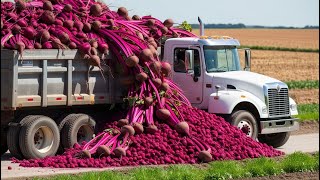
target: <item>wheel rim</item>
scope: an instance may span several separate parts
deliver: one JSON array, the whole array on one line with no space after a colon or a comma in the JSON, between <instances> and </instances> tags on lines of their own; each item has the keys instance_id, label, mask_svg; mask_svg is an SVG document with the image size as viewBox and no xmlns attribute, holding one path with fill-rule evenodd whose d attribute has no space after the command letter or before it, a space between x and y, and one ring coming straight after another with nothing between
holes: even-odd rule
<instances>
[{"instance_id":1,"label":"wheel rim","mask_svg":"<svg viewBox=\"0 0 320 180\"><path fill-rule=\"evenodd\" d=\"M41 126L35 133L34 138L34 144L36 149L41 153L46 153L50 150L53 145L54 140L54 136L52 130L49 128L45 126Z\"/></svg>"},{"instance_id":2,"label":"wheel rim","mask_svg":"<svg viewBox=\"0 0 320 180\"><path fill-rule=\"evenodd\" d=\"M83 141L87 142L91 140L93 136L93 134L94 134L92 129L91 127L87 125L84 125L80 127L77 134L77 141L80 145Z\"/></svg>"},{"instance_id":3,"label":"wheel rim","mask_svg":"<svg viewBox=\"0 0 320 180\"><path fill-rule=\"evenodd\" d=\"M249 122L251 121L249 121L245 119L246 120L241 120L238 125L237 128L238 126L238 130L239 129L249 137L252 137L253 133L253 127L251 123Z\"/></svg>"}]
</instances>

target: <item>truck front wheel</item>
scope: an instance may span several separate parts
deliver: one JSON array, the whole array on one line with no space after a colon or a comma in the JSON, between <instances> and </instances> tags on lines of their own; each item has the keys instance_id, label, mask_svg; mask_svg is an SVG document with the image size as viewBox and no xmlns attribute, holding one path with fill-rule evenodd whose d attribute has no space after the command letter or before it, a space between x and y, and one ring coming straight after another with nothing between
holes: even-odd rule
<instances>
[{"instance_id":1,"label":"truck front wheel","mask_svg":"<svg viewBox=\"0 0 320 180\"><path fill-rule=\"evenodd\" d=\"M288 140L290 136L290 132L281 132L283 133L266 134L262 134L258 136L258 138L259 142L264 143L275 148L279 147L285 144Z\"/></svg>"},{"instance_id":2,"label":"truck front wheel","mask_svg":"<svg viewBox=\"0 0 320 180\"><path fill-rule=\"evenodd\" d=\"M257 138L258 134L258 128L257 123L255 117L249 112L244 110L240 110L235 112L231 115L229 122L231 123L231 124L239 129L243 132L249 137L250 137L255 140Z\"/></svg>"}]
</instances>

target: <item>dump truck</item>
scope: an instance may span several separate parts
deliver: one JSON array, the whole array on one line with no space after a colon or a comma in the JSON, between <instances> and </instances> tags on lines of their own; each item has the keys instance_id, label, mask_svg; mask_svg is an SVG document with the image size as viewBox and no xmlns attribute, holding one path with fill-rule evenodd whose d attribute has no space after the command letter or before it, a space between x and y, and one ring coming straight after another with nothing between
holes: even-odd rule
<instances>
[{"instance_id":1,"label":"dump truck","mask_svg":"<svg viewBox=\"0 0 320 180\"><path fill-rule=\"evenodd\" d=\"M123 103L123 99L126 95L128 78L114 71L116 64L103 65L103 71L86 63L78 50L47 49L25 50L22 56L15 50L1 49L1 154L5 153L8 149L15 158L42 158L55 155L60 149L72 147L76 143L90 140L95 132L96 120L93 115L99 111L107 111L110 105ZM204 35L204 29L200 18L200 37L165 39L158 50L160 59L172 65L171 77L175 83L179 85L193 106L221 116L227 121L240 129L249 137L277 148L285 144L290 136L290 132L298 130L299 124L294 116L298 115L297 105L293 99L289 97L289 89L286 84L276 79L250 71L251 61L251 49L240 49L239 40L223 36L208 37ZM110 53L106 53L103 59L108 62L118 62ZM245 67L241 67L239 50L244 52Z\"/></svg>"}]
</instances>

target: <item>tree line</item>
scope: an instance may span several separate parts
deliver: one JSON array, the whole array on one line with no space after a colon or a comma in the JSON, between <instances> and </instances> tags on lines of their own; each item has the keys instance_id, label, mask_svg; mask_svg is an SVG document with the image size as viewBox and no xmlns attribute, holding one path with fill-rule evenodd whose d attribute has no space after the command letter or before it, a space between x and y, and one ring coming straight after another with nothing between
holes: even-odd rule
<instances>
[{"instance_id":1,"label":"tree line","mask_svg":"<svg viewBox=\"0 0 320 180\"><path fill-rule=\"evenodd\" d=\"M233 29L244 28L255 28L259 29L259 28L263 29L264 28L269 29L267 28L274 29L319 29L319 26L312 26L308 25L304 27L300 27L286 26L270 26L252 25L247 25L240 23L236 24L232 24L231 23L227 24L206 24L203 26L207 29L213 28L217 29L221 28L222 29L231 28L229 29L235 28ZM192 29L199 29L199 24L191 24Z\"/></svg>"}]
</instances>

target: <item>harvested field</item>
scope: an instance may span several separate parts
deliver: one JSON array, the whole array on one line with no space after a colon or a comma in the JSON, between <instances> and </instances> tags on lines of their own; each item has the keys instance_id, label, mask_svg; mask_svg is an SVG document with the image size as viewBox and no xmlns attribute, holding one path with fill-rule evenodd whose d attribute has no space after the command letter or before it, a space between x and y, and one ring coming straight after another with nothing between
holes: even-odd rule
<instances>
[{"instance_id":1,"label":"harvested field","mask_svg":"<svg viewBox=\"0 0 320 180\"><path fill-rule=\"evenodd\" d=\"M295 100L297 104L315 104L313 103L319 104L319 89L305 89L303 90L291 90L289 91L290 97L294 99Z\"/></svg>"},{"instance_id":2,"label":"harvested field","mask_svg":"<svg viewBox=\"0 0 320 180\"><path fill-rule=\"evenodd\" d=\"M319 29L309 29L311 30L303 29L206 29L205 34L209 36L217 35L230 36L239 40L241 45L254 46L265 46L278 47L308 49L319 49ZM200 30L196 29L192 32L198 35Z\"/></svg>"},{"instance_id":3,"label":"harvested field","mask_svg":"<svg viewBox=\"0 0 320 180\"><path fill-rule=\"evenodd\" d=\"M251 71L259 73L287 82L288 81L294 81L315 80L319 80L319 53L310 53L292 52L272 51L268 51L252 50L252 66Z\"/></svg>"}]
</instances>

